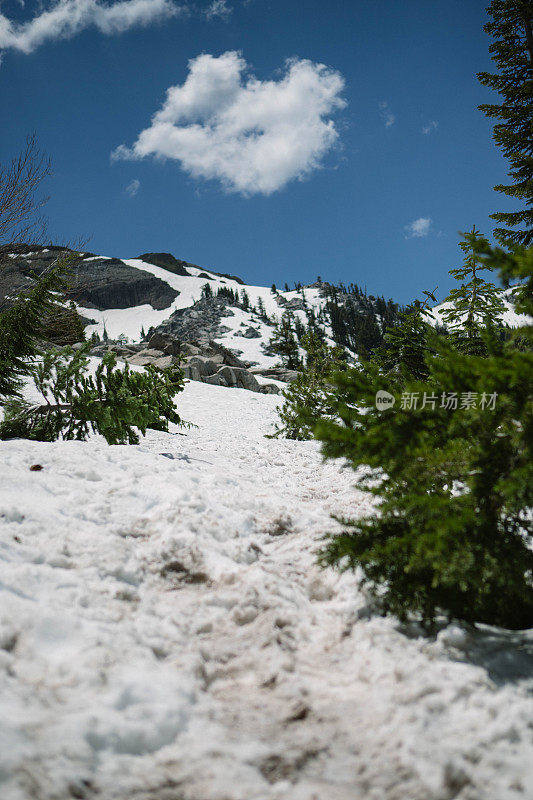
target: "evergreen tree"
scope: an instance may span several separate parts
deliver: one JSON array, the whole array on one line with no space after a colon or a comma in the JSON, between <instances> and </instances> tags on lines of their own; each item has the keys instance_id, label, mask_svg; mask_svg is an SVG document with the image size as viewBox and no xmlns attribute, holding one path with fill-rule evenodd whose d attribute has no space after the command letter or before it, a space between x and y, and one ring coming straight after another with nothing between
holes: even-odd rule
<instances>
[{"instance_id":1,"label":"evergreen tree","mask_svg":"<svg viewBox=\"0 0 533 800\"><path fill-rule=\"evenodd\" d=\"M20 294L14 303L0 314L0 400L11 397L19 397L24 377L29 374L32 362L38 355L40 351L39 345L43 316L57 312L58 293L62 287L66 266L64 262L57 264L40 277L31 288Z\"/></svg>"},{"instance_id":2,"label":"evergreen tree","mask_svg":"<svg viewBox=\"0 0 533 800\"><path fill-rule=\"evenodd\" d=\"M85 340L85 333L83 321L78 313L74 303L72 300L67 303L63 304L56 302L53 308L48 311L43 313L39 330L39 337L43 340L58 345L71 345Z\"/></svg>"},{"instance_id":3,"label":"evergreen tree","mask_svg":"<svg viewBox=\"0 0 533 800\"><path fill-rule=\"evenodd\" d=\"M258 315L261 319L265 319L267 315L266 313L266 309L262 297L259 297L257 303L257 311Z\"/></svg>"},{"instance_id":4,"label":"evergreen tree","mask_svg":"<svg viewBox=\"0 0 533 800\"><path fill-rule=\"evenodd\" d=\"M533 502L533 330L530 325L519 333L530 344L528 349L509 349L487 328L484 333L487 352L483 357L458 351L446 337L436 341L436 356L427 359L427 380L406 379L401 397L396 395L397 383L383 376L376 364L334 375L339 421L325 419L316 427L326 457L345 457L358 472L358 487L380 497L379 512L359 520L340 519L344 531L329 536L321 554L321 562L345 568L361 568L362 580L385 609L402 617L417 611L429 626L438 613L469 621L521 628L533 626L533 532L530 512ZM520 276L526 282L519 299L519 310L533 315L533 250L493 251L484 239L472 242L485 267L498 267L507 281ZM378 408L376 393L385 390L396 398L396 404ZM363 463L370 468L364 475L358 468Z\"/></svg>"},{"instance_id":5,"label":"evergreen tree","mask_svg":"<svg viewBox=\"0 0 533 800\"><path fill-rule=\"evenodd\" d=\"M487 10L493 20L485 25L485 31L495 39L489 49L498 69L497 73L482 72L477 75L480 82L498 92L502 98L501 104L484 104L479 107L487 116L499 120L494 126L493 138L511 164L510 174L513 182L509 185L497 185L495 190L525 203L525 209L520 211L500 212L490 216L503 226L495 229L494 234L502 243L507 240L527 246L533 244L533 126L532 122L533 92L533 8L531 0L493 0Z\"/></svg>"},{"instance_id":6,"label":"evergreen tree","mask_svg":"<svg viewBox=\"0 0 533 800\"><path fill-rule=\"evenodd\" d=\"M300 343L306 331L305 326L299 317L295 315L294 320L294 331L298 341Z\"/></svg>"},{"instance_id":7,"label":"evergreen tree","mask_svg":"<svg viewBox=\"0 0 533 800\"><path fill-rule=\"evenodd\" d=\"M212 298L213 294L211 286L209 283L206 283L202 286L201 291L201 299L208 299Z\"/></svg>"},{"instance_id":8,"label":"evergreen tree","mask_svg":"<svg viewBox=\"0 0 533 800\"><path fill-rule=\"evenodd\" d=\"M436 302L434 294L429 292L423 292L426 296L424 301L415 300L413 304L400 314L400 322L386 329L383 343L376 351L373 358L374 362L382 369L384 373L391 376L396 375L401 383L405 378L424 379L428 374L428 368L426 360L429 349L428 340L433 329L427 319L430 315L429 300Z\"/></svg>"},{"instance_id":9,"label":"evergreen tree","mask_svg":"<svg viewBox=\"0 0 533 800\"><path fill-rule=\"evenodd\" d=\"M51 441L59 437L66 439L83 439L92 431L102 434L110 444L139 442L137 429L144 434L148 427L167 430L169 421L179 424L181 420L174 409L173 397L183 386L183 372L177 367L164 372L149 366L144 372L130 373L129 369L115 369L116 357L112 352L105 355L94 376L88 374L88 354L92 341L75 351L68 347L41 353L38 342L43 330L43 320L49 324L64 308L60 302L68 262L62 260L39 277L31 288L21 293L11 306L0 314L0 399L4 406L4 418L0 425L0 439L20 437ZM44 399L41 405L30 404L23 399L21 392L24 378L32 376L35 386Z\"/></svg>"},{"instance_id":10,"label":"evergreen tree","mask_svg":"<svg viewBox=\"0 0 533 800\"><path fill-rule=\"evenodd\" d=\"M279 412L280 422L271 438L281 437L298 440L305 440L313 438L313 431L319 421L334 419L337 414L337 405L332 376L335 371L346 367L344 351L338 347L330 347L313 331L302 336L301 345L305 351L305 366L283 392L284 403Z\"/></svg>"},{"instance_id":11,"label":"evergreen tree","mask_svg":"<svg viewBox=\"0 0 533 800\"><path fill-rule=\"evenodd\" d=\"M294 327L294 315L290 312L285 312L280 321L276 323L275 328L272 334L269 345L271 351L279 355L281 359L282 365L290 369L298 369L300 365L298 346L295 336Z\"/></svg>"},{"instance_id":12,"label":"evergreen tree","mask_svg":"<svg viewBox=\"0 0 533 800\"><path fill-rule=\"evenodd\" d=\"M0 424L0 439L25 438L51 442L59 438L85 440L91 431L103 435L109 444L135 444L139 442L138 430L144 435L148 428L167 431L169 422L183 424L174 407L174 395L183 389L183 372L177 367L162 371L150 366L141 372L130 372L127 364L124 369L116 369L116 354L106 353L93 376L88 373L88 350L91 344L76 351L66 348L47 352L30 367L36 388L44 399L41 405L31 404L19 397L11 397L5 404L5 419Z\"/></svg>"},{"instance_id":13,"label":"evergreen tree","mask_svg":"<svg viewBox=\"0 0 533 800\"><path fill-rule=\"evenodd\" d=\"M491 324L498 323L500 316L505 309L502 297L502 291L479 275L484 271L491 271L492 267L483 262L478 248L485 249L487 242L473 226L471 231L465 234L460 246L465 254L464 264L462 268L450 270L450 275L462 282L460 287L452 290L446 299L450 306L442 311L442 316L451 333L454 344L462 352L473 355L484 355L488 352L483 337L483 331Z\"/></svg>"},{"instance_id":14,"label":"evergreen tree","mask_svg":"<svg viewBox=\"0 0 533 800\"><path fill-rule=\"evenodd\" d=\"M242 290L240 303L243 310L249 310L250 306L250 302L248 292L247 294L246 290Z\"/></svg>"},{"instance_id":15,"label":"evergreen tree","mask_svg":"<svg viewBox=\"0 0 533 800\"><path fill-rule=\"evenodd\" d=\"M277 289L275 283L273 283L271 289L271 293L275 295L276 293L277 295Z\"/></svg>"}]
</instances>

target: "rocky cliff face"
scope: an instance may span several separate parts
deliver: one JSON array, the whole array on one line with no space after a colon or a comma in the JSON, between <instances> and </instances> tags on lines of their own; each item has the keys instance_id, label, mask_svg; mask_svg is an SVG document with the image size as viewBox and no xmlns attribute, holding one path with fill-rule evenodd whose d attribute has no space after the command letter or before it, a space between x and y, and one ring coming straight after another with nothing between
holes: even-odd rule
<instances>
[{"instance_id":1,"label":"rocky cliff face","mask_svg":"<svg viewBox=\"0 0 533 800\"><path fill-rule=\"evenodd\" d=\"M179 293L165 282L145 271L130 267L119 259L99 257L86 253L82 257L74 260L70 266L68 296L81 306L94 309L126 308L147 304L158 310L168 308ZM29 245L20 245L15 247L9 246L0 249L0 297L13 296L30 284L33 274L39 275L47 268L63 253L71 253L70 249L53 246L46 247Z\"/></svg>"}]
</instances>

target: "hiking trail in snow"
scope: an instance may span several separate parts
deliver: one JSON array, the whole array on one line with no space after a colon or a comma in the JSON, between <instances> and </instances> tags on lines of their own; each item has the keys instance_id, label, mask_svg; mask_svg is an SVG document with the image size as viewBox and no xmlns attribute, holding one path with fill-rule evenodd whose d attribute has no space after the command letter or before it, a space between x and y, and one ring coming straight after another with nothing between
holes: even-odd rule
<instances>
[{"instance_id":1,"label":"hiking trail in snow","mask_svg":"<svg viewBox=\"0 0 533 800\"><path fill-rule=\"evenodd\" d=\"M322 462L317 443L265 439L273 427L279 398L191 382L177 399L180 414L199 428L148 433L138 446L107 446L104 441L43 443L16 441L1 443L0 496L0 793L1 800L91 800L528 800L533 797L533 706L532 689L533 634L449 624L434 640L371 613L353 575L318 569L314 558L322 533L336 529L331 513L355 516L369 510L371 501L353 488L354 474L337 462Z\"/></svg>"}]
</instances>

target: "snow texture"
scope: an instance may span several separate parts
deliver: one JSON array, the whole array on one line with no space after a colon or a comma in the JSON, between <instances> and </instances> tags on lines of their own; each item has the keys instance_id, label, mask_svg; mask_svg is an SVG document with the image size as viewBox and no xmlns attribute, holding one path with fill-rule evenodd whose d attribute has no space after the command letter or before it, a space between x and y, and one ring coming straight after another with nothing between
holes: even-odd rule
<instances>
[{"instance_id":1,"label":"snow texture","mask_svg":"<svg viewBox=\"0 0 533 800\"><path fill-rule=\"evenodd\" d=\"M0 793L2 800L66 800L71 797L110 800L456 800L524 800L533 797L533 708L532 689L533 634L449 624L432 640L390 619L373 615L353 576L318 570L314 555L322 533L335 528L330 513L355 515L367 512L369 500L353 488L354 474L337 462L322 462L316 443L265 439L276 417L277 397L190 382L178 400L181 415L199 426L187 432L152 432L137 446L107 446L104 441L39 443L18 440L2 443L0 482Z\"/></svg>"}]
</instances>

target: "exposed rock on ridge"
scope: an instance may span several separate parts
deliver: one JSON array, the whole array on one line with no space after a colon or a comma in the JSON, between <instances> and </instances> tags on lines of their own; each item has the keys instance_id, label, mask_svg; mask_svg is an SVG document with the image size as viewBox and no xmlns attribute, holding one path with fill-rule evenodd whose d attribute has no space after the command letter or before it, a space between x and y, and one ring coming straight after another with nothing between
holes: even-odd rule
<instances>
[{"instance_id":1,"label":"exposed rock on ridge","mask_svg":"<svg viewBox=\"0 0 533 800\"><path fill-rule=\"evenodd\" d=\"M155 328L153 332L171 336L184 341L192 341L196 340L207 341L218 337L230 329L220 324L221 318L235 315L229 307L229 302L226 297L215 297L203 298L197 301L190 307L176 310L168 319Z\"/></svg>"},{"instance_id":2,"label":"exposed rock on ridge","mask_svg":"<svg viewBox=\"0 0 533 800\"><path fill-rule=\"evenodd\" d=\"M165 282L145 271L128 266L121 260L114 258L95 257L85 252L82 257L75 260L70 266L67 295L81 306L103 310L113 308L127 308L149 303L154 309L160 310L168 308L179 293ZM0 297L13 296L30 284L33 274L38 275L51 266L61 253L73 253L71 249L55 246L19 245L0 248Z\"/></svg>"}]
</instances>

